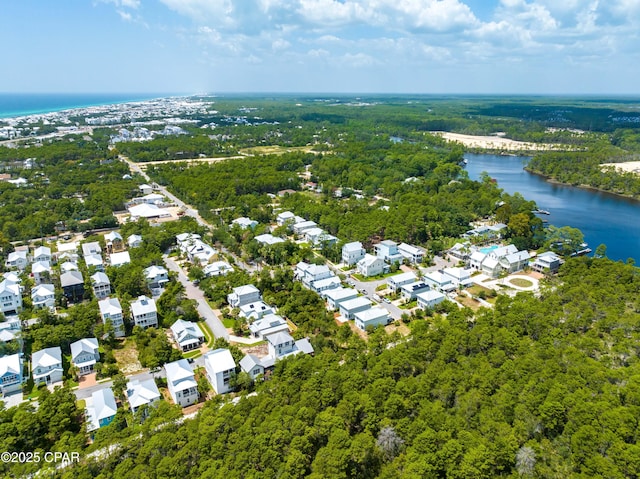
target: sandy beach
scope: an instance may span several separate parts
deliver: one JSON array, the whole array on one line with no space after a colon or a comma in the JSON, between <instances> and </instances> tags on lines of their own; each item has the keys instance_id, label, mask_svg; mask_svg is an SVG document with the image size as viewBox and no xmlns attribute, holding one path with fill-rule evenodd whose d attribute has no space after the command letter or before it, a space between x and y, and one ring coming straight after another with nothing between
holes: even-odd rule
<instances>
[{"instance_id":1,"label":"sandy beach","mask_svg":"<svg viewBox=\"0 0 640 479\"><path fill-rule=\"evenodd\" d=\"M615 163L609 163L601 164L602 167L607 167L612 166L617 170L621 172L631 172L640 175L640 161L629 161L631 162Z\"/></svg>"},{"instance_id":2,"label":"sandy beach","mask_svg":"<svg viewBox=\"0 0 640 479\"><path fill-rule=\"evenodd\" d=\"M477 136L439 131L433 131L432 134L440 136L448 141L461 143L465 146L475 148L491 149L513 151L549 150L562 149L560 145L537 143L523 142L497 136Z\"/></svg>"}]
</instances>

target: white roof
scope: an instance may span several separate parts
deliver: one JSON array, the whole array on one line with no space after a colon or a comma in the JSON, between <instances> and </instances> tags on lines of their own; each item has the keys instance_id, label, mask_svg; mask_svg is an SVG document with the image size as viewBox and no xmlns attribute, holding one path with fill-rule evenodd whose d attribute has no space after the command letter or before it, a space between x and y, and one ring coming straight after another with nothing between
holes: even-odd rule
<instances>
[{"instance_id":1,"label":"white roof","mask_svg":"<svg viewBox=\"0 0 640 479\"><path fill-rule=\"evenodd\" d=\"M445 298L445 295L435 290L430 290L425 292L417 294L417 298L422 300L426 302L431 302L431 301L436 299Z\"/></svg>"},{"instance_id":2,"label":"white roof","mask_svg":"<svg viewBox=\"0 0 640 479\"><path fill-rule=\"evenodd\" d=\"M145 271L145 275L147 279L154 279L158 276L163 275L167 275L168 273L167 269L163 267L154 265L153 265L143 270Z\"/></svg>"},{"instance_id":3,"label":"white roof","mask_svg":"<svg viewBox=\"0 0 640 479\"><path fill-rule=\"evenodd\" d=\"M60 347L50 347L38 351L32 354L32 369L35 370L38 366L47 367L62 364L62 353Z\"/></svg>"},{"instance_id":4,"label":"white roof","mask_svg":"<svg viewBox=\"0 0 640 479\"><path fill-rule=\"evenodd\" d=\"M112 253L110 256L110 262L112 266L118 266L130 263L131 261L130 256L128 251L122 251L124 252Z\"/></svg>"},{"instance_id":5,"label":"white roof","mask_svg":"<svg viewBox=\"0 0 640 479\"><path fill-rule=\"evenodd\" d=\"M249 218L245 217L241 217L234 219L231 224L237 224L242 227L252 227L258 224L258 222Z\"/></svg>"},{"instance_id":6,"label":"white roof","mask_svg":"<svg viewBox=\"0 0 640 479\"><path fill-rule=\"evenodd\" d=\"M240 366L242 370L247 373L251 371L257 366L261 368L264 368L259 358L251 354L246 354L240 362Z\"/></svg>"},{"instance_id":7,"label":"white roof","mask_svg":"<svg viewBox=\"0 0 640 479\"><path fill-rule=\"evenodd\" d=\"M32 289L31 294L32 298L49 296L55 294L55 288L53 284L41 284L36 286Z\"/></svg>"},{"instance_id":8,"label":"white roof","mask_svg":"<svg viewBox=\"0 0 640 479\"><path fill-rule=\"evenodd\" d=\"M160 399L161 396L154 379L148 379L143 381L135 380L129 381L126 392L129 404L133 409L143 405L152 403L154 401Z\"/></svg>"},{"instance_id":9,"label":"white roof","mask_svg":"<svg viewBox=\"0 0 640 479\"><path fill-rule=\"evenodd\" d=\"M215 373L218 373L230 370L235 369L236 365L230 351L227 349L220 348L209 352L204 355L204 359L205 363L208 363L209 367L208 369Z\"/></svg>"},{"instance_id":10,"label":"white roof","mask_svg":"<svg viewBox=\"0 0 640 479\"><path fill-rule=\"evenodd\" d=\"M90 242L82 244L82 246L83 256L87 256L92 254L99 255L100 255L102 250L101 249L99 242Z\"/></svg>"},{"instance_id":11,"label":"white roof","mask_svg":"<svg viewBox=\"0 0 640 479\"><path fill-rule=\"evenodd\" d=\"M356 290L351 288L337 288L331 289L323 292L324 296L333 300L339 300L345 298L349 298L354 297L358 294Z\"/></svg>"},{"instance_id":12,"label":"white roof","mask_svg":"<svg viewBox=\"0 0 640 479\"><path fill-rule=\"evenodd\" d=\"M62 253L67 252L76 251L78 247L78 243L76 242L62 243L64 242L59 242L58 241L57 246L58 253Z\"/></svg>"},{"instance_id":13,"label":"white roof","mask_svg":"<svg viewBox=\"0 0 640 479\"><path fill-rule=\"evenodd\" d=\"M120 314L122 313L122 308L118 298L106 298L98 302L101 315L103 316L107 314L111 315Z\"/></svg>"},{"instance_id":14,"label":"white roof","mask_svg":"<svg viewBox=\"0 0 640 479\"><path fill-rule=\"evenodd\" d=\"M499 260L492 257L486 257L482 264L483 269L484 267L493 269L494 268L499 264Z\"/></svg>"},{"instance_id":15,"label":"white roof","mask_svg":"<svg viewBox=\"0 0 640 479\"><path fill-rule=\"evenodd\" d=\"M39 273L50 272L51 268L49 262L47 261L45 262L35 262L32 266L32 273Z\"/></svg>"},{"instance_id":16,"label":"white roof","mask_svg":"<svg viewBox=\"0 0 640 479\"><path fill-rule=\"evenodd\" d=\"M249 285L245 285L233 288L233 293L234 293L239 296L242 295L251 294L249 293L259 292L259 289L253 285L251 284L247 284Z\"/></svg>"},{"instance_id":17,"label":"white roof","mask_svg":"<svg viewBox=\"0 0 640 479\"><path fill-rule=\"evenodd\" d=\"M383 318L389 318L389 314L387 310L381 307L377 306L366 310L355 313L355 317L363 322L367 322L378 319Z\"/></svg>"},{"instance_id":18,"label":"white roof","mask_svg":"<svg viewBox=\"0 0 640 479\"><path fill-rule=\"evenodd\" d=\"M118 240L122 240L122 237L120 233L116 231L112 231L104 235L106 240L111 241Z\"/></svg>"},{"instance_id":19,"label":"white roof","mask_svg":"<svg viewBox=\"0 0 640 479\"><path fill-rule=\"evenodd\" d=\"M268 335L267 338L268 342L275 346L276 345L280 344L284 344L286 342L294 342L293 337L289 334L285 332L280 332L276 334Z\"/></svg>"},{"instance_id":20,"label":"white roof","mask_svg":"<svg viewBox=\"0 0 640 479\"><path fill-rule=\"evenodd\" d=\"M129 207L128 210L132 217L136 217L153 218L157 217L170 216L170 213L166 210L159 207L153 204L145 203Z\"/></svg>"},{"instance_id":21,"label":"white roof","mask_svg":"<svg viewBox=\"0 0 640 479\"><path fill-rule=\"evenodd\" d=\"M138 316L154 312L157 312L156 304L154 299L144 296L140 296L137 300L131 303L131 311L134 316Z\"/></svg>"},{"instance_id":22,"label":"white roof","mask_svg":"<svg viewBox=\"0 0 640 479\"><path fill-rule=\"evenodd\" d=\"M193 387L198 386L194 379L194 372L186 359L180 359L180 360L165 364L164 368L166 372L167 381L173 384L181 383L181 388Z\"/></svg>"},{"instance_id":23,"label":"white roof","mask_svg":"<svg viewBox=\"0 0 640 479\"><path fill-rule=\"evenodd\" d=\"M203 272L207 275L214 275L221 272L234 271L230 264L224 261L217 261L207 265L203 268Z\"/></svg>"},{"instance_id":24,"label":"white roof","mask_svg":"<svg viewBox=\"0 0 640 479\"><path fill-rule=\"evenodd\" d=\"M483 261L486 256L486 254L479 251L475 251L471 253L470 258L471 260L476 261L480 263Z\"/></svg>"},{"instance_id":25,"label":"white roof","mask_svg":"<svg viewBox=\"0 0 640 479\"><path fill-rule=\"evenodd\" d=\"M131 245L137 242L143 241L142 240L142 236L135 234L131 234L127 239L128 244Z\"/></svg>"},{"instance_id":26,"label":"white roof","mask_svg":"<svg viewBox=\"0 0 640 479\"><path fill-rule=\"evenodd\" d=\"M27 255L27 251L21 250L23 251L16 251L9 253L7 260L12 262L17 260L20 259L25 259L26 261Z\"/></svg>"},{"instance_id":27,"label":"white roof","mask_svg":"<svg viewBox=\"0 0 640 479\"><path fill-rule=\"evenodd\" d=\"M19 275L15 272L14 271L11 271L3 273L2 277L3 277L10 283L18 284L22 282L22 280Z\"/></svg>"},{"instance_id":28,"label":"white roof","mask_svg":"<svg viewBox=\"0 0 640 479\"><path fill-rule=\"evenodd\" d=\"M150 185L146 184L141 184L143 185L139 185L138 187L140 190L151 189L153 188Z\"/></svg>"},{"instance_id":29,"label":"white roof","mask_svg":"<svg viewBox=\"0 0 640 479\"><path fill-rule=\"evenodd\" d=\"M342 250L346 252L352 252L361 251L362 249L362 244L363 243L355 241L357 242L352 242L344 244Z\"/></svg>"},{"instance_id":30,"label":"white roof","mask_svg":"<svg viewBox=\"0 0 640 479\"><path fill-rule=\"evenodd\" d=\"M92 397L93 402L92 406L95 412L95 418L97 421L114 416L117 412L117 407L114 394L110 387L93 392Z\"/></svg>"},{"instance_id":31,"label":"white roof","mask_svg":"<svg viewBox=\"0 0 640 479\"><path fill-rule=\"evenodd\" d=\"M93 285L95 286L102 285L109 285L111 284L109 279L107 275L103 272L97 272L90 277Z\"/></svg>"},{"instance_id":32,"label":"white roof","mask_svg":"<svg viewBox=\"0 0 640 479\"><path fill-rule=\"evenodd\" d=\"M294 217L296 215L290 211L285 211L283 212L282 212L277 215L277 219L282 220L286 220Z\"/></svg>"},{"instance_id":33,"label":"white roof","mask_svg":"<svg viewBox=\"0 0 640 479\"><path fill-rule=\"evenodd\" d=\"M408 254L415 255L420 255L425 253L426 252L422 249L417 247L406 243L400 243L402 244L398 245L398 249L407 252Z\"/></svg>"},{"instance_id":34,"label":"white roof","mask_svg":"<svg viewBox=\"0 0 640 479\"><path fill-rule=\"evenodd\" d=\"M256 236L254 239L259 242L265 244L271 245L284 242L285 240L281 238L273 236L274 235L268 234L263 234Z\"/></svg>"},{"instance_id":35,"label":"white roof","mask_svg":"<svg viewBox=\"0 0 640 479\"><path fill-rule=\"evenodd\" d=\"M439 271L433 271L424 275L425 278L442 285L443 284L451 283L451 278Z\"/></svg>"},{"instance_id":36,"label":"white roof","mask_svg":"<svg viewBox=\"0 0 640 479\"><path fill-rule=\"evenodd\" d=\"M390 282L396 284L409 281L414 281L418 278L417 277L413 272L407 272L403 273L388 277L387 280L388 284Z\"/></svg>"},{"instance_id":37,"label":"white roof","mask_svg":"<svg viewBox=\"0 0 640 479\"><path fill-rule=\"evenodd\" d=\"M198 324L180 319L178 319L170 328L176 340L180 345L187 344L198 341L198 338L204 337L202 330Z\"/></svg>"},{"instance_id":38,"label":"white roof","mask_svg":"<svg viewBox=\"0 0 640 479\"><path fill-rule=\"evenodd\" d=\"M370 266L377 262L382 261L382 259L377 256L372 255L368 253L366 253L364 258L361 259L358 263L358 265L363 265Z\"/></svg>"},{"instance_id":39,"label":"white roof","mask_svg":"<svg viewBox=\"0 0 640 479\"><path fill-rule=\"evenodd\" d=\"M507 255L505 258L509 263L515 263L526 260L530 259L531 257L528 251L522 250L524 251L519 251L515 253Z\"/></svg>"},{"instance_id":40,"label":"white roof","mask_svg":"<svg viewBox=\"0 0 640 479\"><path fill-rule=\"evenodd\" d=\"M51 256L51 249L48 247L44 246L40 246L34 249L34 257L37 257L41 255Z\"/></svg>"},{"instance_id":41,"label":"white roof","mask_svg":"<svg viewBox=\"0 0 640 479\"><path fill-rule=\"evenodd\" d=\"M63 273L60 277L61 285L62 287L83 284L84 280L81 273L78 271L72 270L74 271L70 271Z\"/></svg>"},{"instance_id":42,"label":"white roof","mask_svg":"<svg viewBox=\"0 0 640 479\"><path fill-rule=\"evenodd\" d=\"M345 301L340 304L340 308L348 311L354 309L362 307L369 305L369 306L373 303L367 298L363 296L359 297L349 300Z\"/></svg>"},{"instance_id":43,"label":"white roof","mask_svg":"<svg viewBox=\"0 0 640 479\"><path fill-rule=\"evenodd\" d=\"M65 272L78 271L78 266L74 262L68 261L63 263L60 266L61 270Z\"/></svg>"},{"instance_id":44,"label":"white roof","mask_svg":"<svg viewBox=\"0 0 640 479\"><path fill-rule=\"evenodd\" d=\"M15 296L19 296L21 295L20 290L20 286L7 280L3 280L0 284L0 294L9 293Z\"/></svg>"},{"instance_id":45,"label":"white roof","mask_svg":"<svg viewBox=\"0 0 640 479\"><path fill-rule=\"evenodd\" d=\"M22 370L20 358L20 354L18 353L12 355L0 357L0 379L7 374L16 375L22 376Z\"/></svg>"},{"instance_id":46,"label":"white roof","mask_svg":"<svg viewBox=\"0 0 640 479\"><path fill-rule=\"evenodd\" d=\"M471 271L467 269L465 269L458 267L451 267L443 269L443 273L454 278L458 280L469 278Z\"/></svg>"},{"instance_id":47,"label":"white roof","mask_svg":"<svg viewBox=\"0 0 640 479\"><path fill-rule=\"evenodd\" d=\"M70 344L72 359L73 361L79 355L85 353L95 354L98 349L98 342L97 338L84 338Z\"/></svg>"},{"instance_id":48,"label":"white roof","mask_svg":"<svg viewBox=\"0 0 640 479\"><path fill-rule=\"evenodd\" d=\"M101 255L97 254L89 254L84 256L85 264L86 262L87 267L94 266L102 266L103 264L103 260Z\"/></svg>"},{"instance_id":49,"label":"white roof","mask_svg":"<svg viewBox=\"0 0 640 479\"><path fill-rule=\"evenodd\" d=\"M155 202L156 201L160 201L164 199L164 196L160 194L155 193L151 193L142 197L142 199Z\"/></svg>"},{"instance_id":50,"label":"white roof","mask_svg":"<svg viewBox=\"0 0 640 479\"><path fill-rule=\"evenodd\" d=\"M191 233L182 233L175 236L178 243L181 243L187 241L193 241L197 239L201 239L201 237L199 234Z\"/></svg>"}]
</instances>

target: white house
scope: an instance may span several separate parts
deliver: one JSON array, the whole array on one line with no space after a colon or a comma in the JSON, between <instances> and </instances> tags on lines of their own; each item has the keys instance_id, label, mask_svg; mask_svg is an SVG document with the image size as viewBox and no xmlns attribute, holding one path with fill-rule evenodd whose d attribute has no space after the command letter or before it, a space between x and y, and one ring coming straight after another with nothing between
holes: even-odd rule
<instances>
[{"instance_id":1,"label":"white house","mask_svg":"<svg viewBox=\"0 0 640 479\"><path fill-rule=\"evenodd\" d=\"M97 254L90 254L84 256L84 260L87 268L93 268L97 271L104 271L104 263L101 255Z\"/></svg>"},{"instance_id":2,"label":"white house","mask_svg":"<svg viewBox=\"0 0 640 479\"><path fill-rule=\"evenodd\" d=\"M276 360L289 356L301 353L309 354L313 354L314 350L307 338L295 341L290 334L283 332L279 333L267 336L267 340L269 353L269 357L273 358Z\"/></svg>"},{"instance_id":3,"label":"white house","mask_svg":"<svg viewBox=\"0 0 640 479\"><path fill-rule=\"evenodd\" d=\"M500 265L500 260L494 257L487 255L487 256L482 263L481 272L486 275L493 278L497 277L500 273L502 269Z\"/></svg>"},{"instance_id":4,"label":"white house","mask_svg":"<svg viewBox=\"0 0 640 479\"><path fill-rule=\"evenodd\" d=\"M268 314L250 324L249 327L251 333L254 337L263 339L267 336L281 332L288 332L289 328L285 319L276 314Z\"/></svg>"},{"instance_id":5,"label":"white house","mask_svg":"<svg viewBox=\"0 0 640 479\"><path fill-rule=\"evenodd\" d=\"M132 380L127 383L126 395L132 412L135 414L142 406L154 407L160 400L161 396L154 379L148 379L143 381L137 380Z\"/></svg>"},{"instance_id":6,"label":"white house","mask_svg":"<svg viewBox=\"0 0 640 479\"><path fill-rule=\"evenodd\" d=\"M116 253L124 250L125 246L123 239L120 233L116 231L112 231L104 235L106 245L107 253L111 254L112 253Z\"/></svg>"},{"instance_id":7,"label":"white house","mask_svg":"<svg viewBox=\"0 0 640 479\"><path fill-rule=\"evenodd\" d=\"M432 289L446 293L456 290L456 286L454 285L450 276L446 275L440 271L433 271L424 275L423 279Z\"/></svg>"},{"instance_id":8,"label":"white house","mask_svg":"<svg viewBox=\"0 0 640 479\"><path fill-rule=\"evenodd\" d=\"M207 352L204 356L204 363L209 381L217 394L222 394L231 391L230 381L235 373L236 365L230 351L226 349L222 348Z\"/></svg>"},{"instance_id":9,"label":"white house","mask_svg":"<svg viewBox=\"0 0 640 479\"><path fill-rule=\"evenodd\" d=\"M336 311L343 302L346 301L357 298L359 293L354 289L350 288L341 288L343 287L329 290L323 291L322 295L324 296L327 302L327 308L332 311Z\"/></svg>"},{"instance_id":10,"label":"white house","mask_svg":"<svg viewBox=\"0 0 640 479\"><path fill-rule=\"evenodd\" d=\"M417 264L422 263L425 254L424 250L415 246L405 243L401 243L398 247L398 251L404 258L409 260L412 263Z\"/></svg>"},{"instance_id":11,"label":"white house","mask_svg":"<svg viewBox=\"0 0 640 479\"><path fill-rule=\"evenodd\" d=\"M31 292L32 304L35 309L44 308L44 307L53 308L55 305L55 288L53 284L41 284L34 287Z\"/></svg>"},{"instance_id":12,"label":"white house","mask_svg":"<svg viewBox=\"0 0 640 479\"><path fill-rule=\"evenodd\" d=\"M451 279L452 284L457 288L464 288L469 286L472 284L471 275L471 270L458 267L451 267L447 268L444 268L442 272Z\"/></svg>"},{"instance_id":13,"label":"white house","mask_svg":"<svg viewBox=\"0 0 640 479\"><path fill-rule=\"evenodd\" d=\"M83 256L85 257L89 255L100 255L102 254L102 250L99 242L88 242L82 244L82 248Z\"/></svg>"},{"instance_id":14,"label":"white house","mask_svg":"<svg viewBox=\"0 0 640 479\"><path fill-rule=\"evenodd\" d=\"M144 329L151 327L157 328L158 324L157 315L157 310L155 300L142 295L135 301L131 303L131 311L134 324L143 328Z\"/></svg>"},{"instance_id":15,"label":"white house","mask_svg":"<svg viewBox=\"0 0 640 479\"><path fill-rule=\"evenodd\" d=\"M138 188L141 194L146 195L151 194L153 191L153 187L147 184L141 184L143 185L139 185Z\"/></svg>"},{"instance_id":16,"label":"white house","mask_svg":"<svg viewBox=\"0 0 640 479\"><path fill-rule=\"evenodd\" d=\"M223 276L234 271L234 268L228 263L224 261L216 261L206 265L203 269L204 274L208 277L215 276Z\"/></svg>"},{"instance_id":17,"label":"white house","mask_svg":"<svg viewBox=\"0 0 640 479\"><path fill-rule=\"evenodd\" d=\"M314 281L310 285L310 289L318 293L324 292L324 291L337 288L341 286L341 280L335 276L330 277Z\"/></svg>"},{"instance_id":18,"label":"white house","mask_svg":"<svg viewBox=\"0 0 640 479\"><path fill-rule=\"evenodd\" d=\"M33 380L36 385L43 383L47 385L62 381L63 377L62 354L60 347L52 347L40 350L32 354L32 372Z\"/></svg>"},{"instance_id":19,"label":"white house","mask_svg":"<svg viewBox=\"0 0 640 479\"><path fill-rule=\"evenodd\" d=\"M446 296L442 293L433 289L428 291L424 292L417 295L418 307L422 309L431 309L442 302L446 300Z\"/></svg>"},{"instance_id":20,"label":"white house","mask_svg":"<svg viewBox=\"0 0 640 479\"><path fill-rule=\"evenodd\" d=\"M354 318L354 314L361 311L371 308L372 303L367 297L361 296L363 297L359 297L341 302L339 306L340 314L344 319L350 320Z\"/></svg>"},{"instance_id":21,"label":"white house","mask_svg":"<svg viewBox=\"0 0 640 479\"><path fill-rule=\"evenodd\" d=\"M93 373L96 362L99 361L100 357L98 349L98 342L97 338L84 338L70 344L71 352L71 361L78 371L78 375L83 375Z\"/></svg>"},{"instance_id":22,"label":"white house","mask_svg":"<svg viewBox=\"0 0 640 479\"><path fill-rule=\"evenodd\" d=\"M22 336L22 331L21 322L19 318L13 317L17 319L11 319L1 322L0 323L0 343L6 344L13 341L17 342L21 350L23 345Z\"/></svg>"},{"instance_id":23,"label":"white house","mask_svg":"<svg viewBox=\"0 0 640 479\"><path fill-rule=\"evenodd\" d=\"M119 252L110 254L109 258L111 266L118 267L127 264L131 263L130 255L128 251L123 251Z\"/></svg>"},{"instance_id":24,"label":"white house","mask_svg":"<svg viewBox=\"0 0 640 479\"><path fill-rule=\"evenodd\" d=\"M4 314L17 314L22 308L22 298L20 285L5 279L0 284L0 311Z\"/></svg>"},{"instance_id":25,"label":"white house","mask_svg":"<svg viewBox=\"0 0 640 479\"><path fill-rule=\"evenodd\" d=\"M360 329L364 331L369 327L375 327L379 325L386 325L390 323L391 319L387 310L381 307L377 306L366 310L358 312L354 314L355 325Z\"/></svg>"},{"instance_id":26,"label":"white house","mask_svg":"<svg viewBox=\"0 0 640 479\"><path fill-rule=\"evenodd\" d=\"M123 315L123 310L118 298L107 298L98 302L100 313L103 323L111 322L116 337L121 337L125 336L124 320Z\"/></svg>"},{"instance_id":27,"label":"white house","mask_svg":"<svg viewBox=\"0 0 640 479\"><path fill-rule=\"evenodd\" d=\"M275 313L274 308L267 304L262 301L256 301L256 302L245 304L239 307L240 311L239 316L247 319L251 321L254 321L261 318L266 315Z\"/></svg>"},{"instance_id":28,"label":"white house","mask_svg":"<svg viewBox=\"0 0 640 479\"><path fill-rule=\"evenodd\" d=\"M117 406L114 394L111 388L104 388L92 393L91 397L86 399L86 416L87 424L86 428L88 432L91 432L108 425L113 421L117 412Z\"/></svg>"},{"instance_id":29,"label":"white house","mask_svg":"<svg viewBox=\"0 0 640 479\"><path fill-rule=\"evenodd\" d=\"M355 264L359 261L364 258L366 252L363 247L361 242L350 242L343 245L342 250L342 262L346 265L351 265Z\"/></svg>"},{"instance_id":30,"label":"white house","mask_svg":"<svg viewBox=\"0 0 640 479\"><path fill-rule=\"evenodd\" d=\"M52 259L51 248L44 246L40 246L34 249L33 260L35 262L49 263Z\"/></svg>"},{"instance_id":31,"label":"white house","mask_svg":"<svg viewBox=\"0 0 640 479\"><path fill-rule=\"evenodd\" d=\"M295 214L289 211L285 211L280 213L276 216L276 222L279 226L283 226L287 224L288 223L293 221L295 216Z\"/></svg>"},{"instance_id":32,"label":"white house","mask_svg":"<svg viewBox=\"0 0 640 479\"><path fill-rule=\"evenodd\" d=\"M170 328L174 339L182 351L184 352L199 348L204 341L205 337L199 325L198 324L180 319L178 319Z\"/></svg>"},{"instance_id":33,"label":"white house","mask_svg":"<svg viewBox=\"0 0 640 479\"><path fill-rule=\"evenodd\" d=\"M253 285L249 284L233 288L233 292L227 295L227 300L229 304L232 308L238 308L246 304L256 302L261 300L261 295L259 290Z\"/></svg>"},{"instance_id":34,"label":"white house","mask_svg":"<svg viewBox=\"0 0 640 479\"><path fill-rule=\"evenodd\" d=\"M158 288L162 287L169 282L168 271L167 269L161 266L152 265L144 270L145 278L147 282L151 288Z\"/></svg>"},{"instance_id":35,"label":"white house","mask_svg":"<svg viewBox=\"0 0 640 479\"><path fill-rule=\"evenodd\" d=\"M3 396L15 392L20 391L22 387L23 377L23 363L21 354L16 354L0 357L0 394Z\"/></svg>"},{"instance_id":36,"label":"white house","mask_svg":"<svg viewBox=\"0 0 640 479\"><path fill-rule=\"evenodd\" d=\"M254 229L258 224L258 222L249 218L245 217L239 217L241 218L237 218L232 221L232 225L237 225L242 229Z\"/></svg>"},{"instance_id":37,"label":"white house","mask_svg":"<svg viewBox=\"0 0 640 479\"><path fill-rule=\"evenodd\" d=\"M388 288L394 292L398 292L400 288L404 285L413 283L417 280L417 276L412 272L407 272L405 273L401 273L387 278L387 284Z\"/></svg>"},{"instance_id":38,"label":"white house","mask_svg":"<svg viewBox=\"0 0 640 479\"><path fill-rule=\"evenodd\" d=\"M562 262L561 258L553 252L548 251L540 254L536 256L530 264L531 268L535 271L542 273L553 273L557 272Z\"/></svg>"},{"instance_id":39,"label":"white house","mask_svg":"<svg viewBox=\"0 0 640 479\"><path fill-rule=\"evenodd\" d=\"M111 284L109 279L107 275L103 272L98 271L90 277L94 293L97 299L102 299L108 297L111 293Z\"/></svg>"},{"instance_id":40,"label":"white house","mask_svg":"<svg viewBox=\"0 0 640 479\"><path fill-rule=\"evenodd\" d=\"M302 235L306 230L317 227L317 223L313 221L303 221L293 224L293 230L294 234L298 235Z\"/></svg>"},{"instance_id":41,"label":"white house","mask_svg":"<svg viewBox=\"0 0 640 479\"><path fill-rule=\"evenodd\" d=\"M261 359L251 354L246 354L240 362L240 367L242 371L250 375L250 377L254 380L259 376L265 374L265 368L262 363Z\"/></svg>"},{"instance_id":42,"label":"white house","mask_svg":"<svg viewBox=\"0 0 640 479\"><path fill-rule=\"evenodd\" d=\"M375 276L383 273L385 266L384 260L380 257L366 254L364 258L357 262L357 272L366 277Z\"/></svg>"},{"instance_id":43,"label":"white house","mask_svg":"<svg viewBox=\"0 0 640 479\"><path fill-rule=\"evenodd\" d=\"M325 265L318 265L301 262L296 265L295 277L301 281L305 286L310 287L313 282L334 276L333 272Z\"/></svg>"},{"instance_id":44,"label":"white house","mask_svg":"<svg viewBox=\"0 0 640 479\"><path fill-rule=\"evenodd\" d=\"M259 243L265 245L272 245L280 243L283 243L285 240L279 237L277 237L267 233L268 234L263 234L255 236L255 240Z\"/></svg>"},{"instance_id":45,"label":"white house","mask_svg":"<svg viewBox=\"0 0 640 479\"><path fill-rule=\"evenodd\" d=\"M529 252L524 250L504 256L500 260L500 267L504 270L509 273L513 273L517 271L520 271L527 267L531 258Z\"/></svg>"},{"instance_id":46,"label":"white house","mask_svg":"<svg viewBox=\"0 0 640 479\"><path fill-rule=\"evenodd\" d=\"M74 262L70 261L66 261L61 264L60 265L60 269L61 273L68 273L74 271L79 271L78 265Z\"/></svg>"},{"instance_id":47,"label":"white house","mask_svg":"<svg viewBox=\"0 0 640 479\"><path fill-rule=\"evenodd\" d=\"M142 203L144 204L140 204L128 207L128 212L129 212L131 221L134 221L139 218L145 218L149 220L160 218L166 218L171 217L171 213L167 209L159 207L155 204Z\"/></svg>"},{"instance_id":48,"label":"white house","mask_svg":"<svg viewBox=\"0 0 640 479\"><path fill-rule=\"evenodd\" d=\"M321 235L326 234L325 230L318 227L313 227L307 229L302 233L306 241L312 244L316 244L319 243Z\"/></svg>"},{"instance_id":49,"label":"white house","mask_svg":"<svg viewBox=\"0 0 640 479\"><path fill-rule=\"evenodd\" d=\"M480 271L482 267L482 264L486 258L486 254L478 250L472 252L469 256L469 267L475 270Z\"/></svg>"},{"instance_id":50,"label":"white house","mask_svg":"<svg viewBox=\"0 0 640 479\"><path fill-rule=\"evenodd\" d=\"M375 255L381 258L385 261L389 263L402 263L403 258L398 249L398 245L396 242L389 240L384 240L374 246Z\"/></svg>"},{"instance_id":51,"label":"white house","mask_svg":"<svg viewBox=\"0 0 640 479\"><path fill-rule=\"evenodd\" d=\"M412 283L406 284L401 286L401 294L403 298L410 301L416 298L417 294L421 293L430 289L429 285L422 281L417 281Z\"/></svg>"},{"instance_id":52,"label":"white house","mask_svg":"<svg viewBox=\"0 0 640 479\"><path fill-rule=\"evenodd\" d=\"M180 244L180 249L187 257L191 262L203 264L207 264L216 253L217 255L217 250L199 239L195 238L191 238Z\"/></svg>"},{"instance_id":53,"label":"white house","mask_svg":"<svg viewBox=\"0 0 640 479\"><path fill-rule=\"evenodd\" d=\"M141 246L143 240L142 236L135 234L131 234L127 239L127 241L129 248L135 248Z\"/></svg>"},{"instance_id":54,"label":"white house","mask_svg":"<svg viewBox=\"0 0 640 479\"><path fill-rule=\"evenodd\" d=\"M165 368L168 390L175 404L185 407L196 403L198 399L197 383L192 368L186 359L180 359L180 360L165 364Z\"/></svg>"},{"instance_id":55,"label":"white house","mask_svg":"<svg viewBox=\"0 0 640 479\"><path fill-rule=\"evenodd\" d=\"M27 254L27 250L19 250L19 251L10 252L4 265L8 268L16 269L20 270L24 270L28 264Z\"/></svg>"}]
</instances>

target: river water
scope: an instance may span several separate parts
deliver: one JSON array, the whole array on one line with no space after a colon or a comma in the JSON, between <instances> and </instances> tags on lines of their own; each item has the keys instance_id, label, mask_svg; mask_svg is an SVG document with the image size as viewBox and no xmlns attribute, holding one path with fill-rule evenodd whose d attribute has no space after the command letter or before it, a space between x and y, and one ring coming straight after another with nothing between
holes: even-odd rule
<instances>
[{"instance_id":1,"label":"river water","mask_svg":"<svg viewBox=\"0 0 640 479\"><path fill-rule=\"evenodd\" d=\"M520 157L489 155L465 154L467 162L466 169L471 179L479 179L483 171L496 180L499 187L511 194L519 192L528 200L534 200L540 209L549 211L551 215L541 215L541 218L556 226L570 226L580 229L584 234L585 240L594 251L599 244L606 244L608 257L615 260L635 259L636 264L640 265L640 202L597 191L549 183L544 178L527 172L523 169L530 158Z\"/></svg>"}]
</instances>

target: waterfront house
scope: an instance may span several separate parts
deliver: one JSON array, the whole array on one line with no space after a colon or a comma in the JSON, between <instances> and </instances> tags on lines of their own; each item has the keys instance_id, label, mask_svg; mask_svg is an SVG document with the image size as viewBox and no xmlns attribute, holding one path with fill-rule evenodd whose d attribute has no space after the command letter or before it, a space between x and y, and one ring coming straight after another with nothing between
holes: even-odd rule
<instances>
[{"instance_id":1,"label":"waterfront house","mask_svg":"<svg viewBox=\"0 0 640 479\"><path fill-rule=\"evenodd\" d=\"M151 327L158 328L157 311L155 300L142 295L135 301L131 303L131 312L134 325L142 327L144 329Z\"/></svg>"},{"instance_id":2,"label":"waterfront house","mask_svg":"<svg viewBox=\"0 0 640 479\"><path fill-rule=\"evenodd\" d=\"M99 361L100 357L98 349L98 342L97 338L84 338L70 344L71 352L71 362L77 369L77 374L80 376L92 373L96 362Z\"/></svg>"},{"instance_id":3,"label":"waterfront house","mask_svg":"<svg viewBox=\"0 0 640 479\"><path fill-rule=\"evenodd\" d=\"M542 273L556 273L558 270L562 262L561 258L555 253L550 251L548 251L540 254L535 257L530 263L531 268L535 271Z\"/></svg>"},{"instance_id":4,"label":"waterfront house","mask_svg":"<svg viewBox=\"0 0 640 479\"><path fill-rule=\"evenodd\" d=\"M34 383L37 385L44 383L48 385L62 381L63 377L62 354L60 347L51 347L37 351L32 354L32 375Z\"/></svg>"},{"instance_id":5,"label":"waterfront house","mask_svg":"<svg viewBox=\"0 0 640 479\"><path fill-rule=\"evenodd\" d=\"M184 407L194 404L198 401L198 395L197 384L193 370L186 359L181 359L164 365L166 374L167 386L170 394L175 404Z\"/></svg>"},{"instance_id":6,"label":"waterfront house","mask_svg":"<svg viewBox=\"0 0 640 479\"><path fill-rule=\"evenodd\" d=\"M235 375L236 365L231 353L228 349L219 348L215 350L207 352L204 356L204 364L208 379L216 394L223 394L232 390L231 383L231 378Z\"/></svg>"}]
</instances>

